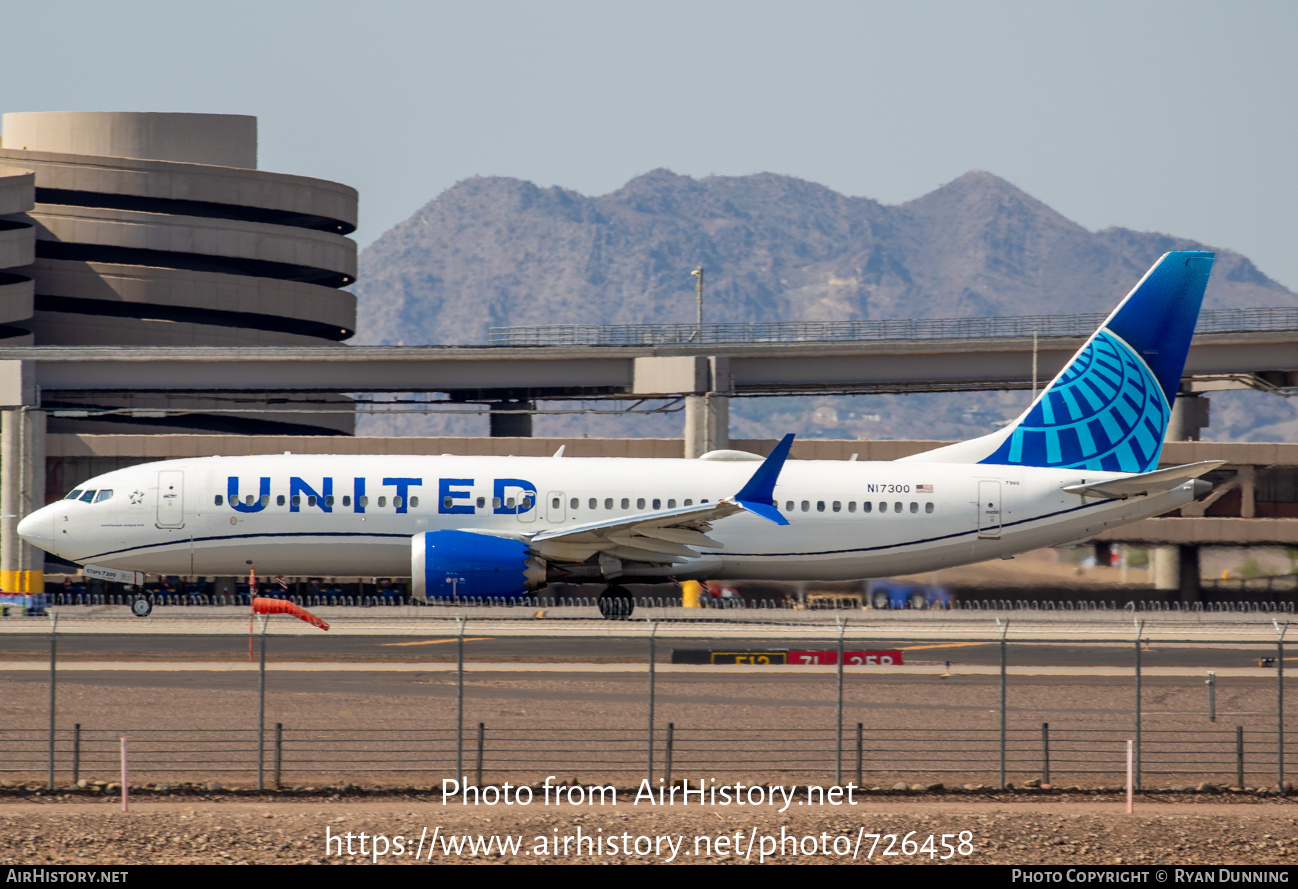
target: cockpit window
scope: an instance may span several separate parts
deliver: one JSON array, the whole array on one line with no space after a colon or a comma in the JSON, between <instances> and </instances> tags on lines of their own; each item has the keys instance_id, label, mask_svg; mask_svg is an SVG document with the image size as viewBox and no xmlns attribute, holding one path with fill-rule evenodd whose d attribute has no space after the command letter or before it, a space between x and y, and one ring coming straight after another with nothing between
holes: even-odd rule
<instances>
[{"instance_id":1,"label":"cockpit window","mask_svg":"<svg viewBox=\"0 0 1298 889\"><path fill-rule=\"evenodd\" d=\"M113 491L110 489L104 489L99 491L94 502L102 502L109 499L113 496Z\"/></svg>"},{"instance_id":2,"label":"cockpit window","mask_svg":"<svg viewBox=\"0 0 1298 889\"><path fill-rule=\"evenodd\" d=\"M81 489L75 489L68 494L65 499L71 500L75 500L79 499L82 493Z\"/></svg>"},{"instance_id":3,"label":"cockpit window","mask_svg":"<svg viewBox=\"0 0 1298 889\"><path fill-rule=\"evenodd\" d=\"M89 503L93 502L96 492L92 490L88 490L83 493L81 497L81 501Z\"/></svg>"}]
</instances>

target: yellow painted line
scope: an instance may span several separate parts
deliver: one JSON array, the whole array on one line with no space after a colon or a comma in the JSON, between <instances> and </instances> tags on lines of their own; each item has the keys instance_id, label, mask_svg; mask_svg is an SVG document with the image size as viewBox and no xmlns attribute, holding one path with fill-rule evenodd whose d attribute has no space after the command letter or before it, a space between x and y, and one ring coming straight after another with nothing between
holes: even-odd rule
<instances>
[{"instance_id":1,"label":"yellow painted line","mask_svg":"<svg viewBox=\"0 0 1298 889\"><path fill-rule=\"evenodd\" d=\"M432 640L426 640L396 643L382 643L380 647L396 647L438 644L447 643L456 641L458 637L453 638ZM463 641L485 641L494 637L465 637Z\"/></svg>"},{"instance_id":2,"label":"yellow painted line","mask_svg":"<svg viewBox=\"0 0 1298 889\"><path fill-rule=\"evenodd\" d=\"M989 642L964 642L962 643L953 643L913 646L905 647L898 649L904 651L945 648L966 647L977 646L993 644Z\"/></svg>"}]
</instances>

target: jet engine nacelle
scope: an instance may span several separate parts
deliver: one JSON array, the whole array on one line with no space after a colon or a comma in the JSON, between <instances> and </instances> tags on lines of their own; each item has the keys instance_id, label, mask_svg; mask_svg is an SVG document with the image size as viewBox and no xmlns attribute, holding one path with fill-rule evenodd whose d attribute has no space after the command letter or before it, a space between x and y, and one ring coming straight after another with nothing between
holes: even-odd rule
<instances>
[{"instance_id":1,"label":"jet engine nacelle","mask_svg":"<svg viewBox=\"0 0 1298 889\"><path fill-rule=\"evenodd\" d=\"M546 573L544 563L530 551L526 543L515 539L461 530L445 530L415 534L412 539L412 590L414 595L426 599L451 599L518 598L543 585Z\"/></svg>"}]
</instances>

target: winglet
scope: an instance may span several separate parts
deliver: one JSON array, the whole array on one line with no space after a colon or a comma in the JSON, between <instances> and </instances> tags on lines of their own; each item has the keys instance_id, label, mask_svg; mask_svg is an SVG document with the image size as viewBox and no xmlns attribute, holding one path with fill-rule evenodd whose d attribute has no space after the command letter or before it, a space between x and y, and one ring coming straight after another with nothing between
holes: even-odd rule
<instances>
[{"instance_id":1,"label":"winglet","mask_svg":"<svg viewBox=\"0 0 1298 889\"><path fill-rule=\"evenodd\" d=\"M745 510L761 516L779 525L788 525L788 521L776 508L773 493L776 482L791 448L795 435L789 432L776 446L744 486L734 497L734 501Z\"/></svg>"}]
</instances>

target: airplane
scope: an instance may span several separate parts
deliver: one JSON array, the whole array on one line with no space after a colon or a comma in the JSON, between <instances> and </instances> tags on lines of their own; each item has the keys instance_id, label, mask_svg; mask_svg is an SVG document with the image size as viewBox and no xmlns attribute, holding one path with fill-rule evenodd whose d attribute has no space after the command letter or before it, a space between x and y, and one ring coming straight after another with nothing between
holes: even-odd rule
<instances>
[{"instance_id":1,"label":"airplane","mask_svg":"<svg viewBox=\"0 0 1298 889\"><path fill-rule=\"evenodd\" d=\"M693 460L610 458L541 457L271 455L185 459L140 465L99 475L23 519L17 530L25 541L71 562L156 575L239 575L251 565L265 575L411 576L412 595L425 600L522 600L552 582L603 585L598 604L605 618L627 617L635 605L624 583L666 583L688 579L847 580L936 570L1084 540L1104 530L1177 509L1212 489L1201 477L1223 460L1158 469L1159 455L1215 254L1173 251L1162 256L1021 416L991 434L891 462L787 460L794 436L786 435L766 457L722 449ZM148 601L138 598L136 614L148 614Z\"/></svg>"}]
</instances>

